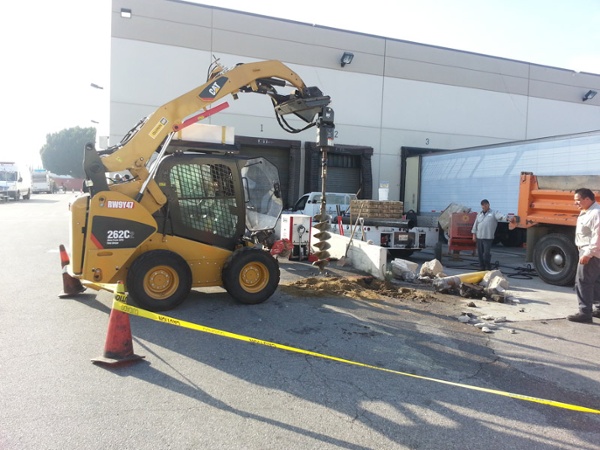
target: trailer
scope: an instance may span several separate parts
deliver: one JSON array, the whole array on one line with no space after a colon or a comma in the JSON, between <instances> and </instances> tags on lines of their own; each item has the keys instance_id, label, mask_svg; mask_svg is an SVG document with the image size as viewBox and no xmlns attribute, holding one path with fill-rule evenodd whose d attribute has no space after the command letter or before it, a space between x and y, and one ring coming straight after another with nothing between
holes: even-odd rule
<instances>
[{"instance_id":1,"label":"trailer","mask_svg":"<svg viewBox=\"0 0 600 450\"><path fill-rule=\"evenodd\" d=\"M412 211L406 212L402 201L354 199L350 201L349 216L343 216L339 224L340 232L346 235L354 234L355 239L371 243L387 249L390 256L406 258L416 251L437 246L439 232L437 227L417 227L416 216ZM333 230L336 231L336 226L332 226Z\"/></svg>"},{"instance_id":2,"label":"trailer","mask_svg":"<svg viewBox=\"0 0 600 450\"><path fill-rule=\"evenodd\" d=\"M419 219L419 225L431 215L436 216L450 203L462 204L474 210L478 210L481 200L485 198L490 201L492 209L508 214L517 215L521 172L531 172L539 176L553 176L586 175L592 172L600 173L600 130L590 132L549 137L447 151L438 151L411 157L408 165L416 168L419 174L418 183L405 187L405 197L414 198ZM510 231L507 222L499 224L496 234L495 243L501 243L506 246L521 246L525 241L527 233L521 227Z\"/></svg>"},{"instance_id":3,"label":"trailer","mask_svg":"<svg viewBox=\"0 0 600 450\"><path fill-rule=\"evenodd\" d=\"M32 189L32 193L36 194L43 193L52 193L52 181L49 172L44 169L35 169L31 171Z\"/></svg>"},{"instance_id":4,"label":"trailer","mask_svg":"<svg viewBox=\"0 0 600 450\"><path fill-rule=\"evenodd\" d=\"M353 239L370 243L387 249L390 255L396 257L407 257L416 251L420 251L427 247L434 247L438 241L438 227L416 227L416 215L404 214L403 203L399 201L358 199L355 193L326 193L326 213L330 222L329 232L353 237ZM290 213L303 214L312 218L320 212L322 194L318 192L313 192L302 195L295 203ZM280 237L288 237L286 232L280 232ZM283 221L280 229L283 230Z\"/></svg>"},{"instance_id":5,"label":"trailer","mask_svg":"<svg viewBox=\"0 0 600 450\"><path fill-rule=\"evenodd\" d=\"M411 227L409 221L405 220L393 222L380 222L368 219L359 218L353 225L346 223L342 225L344 235L349 236L353 235L354 240L366 242L385 248L392 257L407 258L415 252L420 251L428 247L434 247L437 240L437 228L434 230L429 228ZM332 224L330 230L335 233L339 233L337 224Z\"/></svg>"}]
</instances>

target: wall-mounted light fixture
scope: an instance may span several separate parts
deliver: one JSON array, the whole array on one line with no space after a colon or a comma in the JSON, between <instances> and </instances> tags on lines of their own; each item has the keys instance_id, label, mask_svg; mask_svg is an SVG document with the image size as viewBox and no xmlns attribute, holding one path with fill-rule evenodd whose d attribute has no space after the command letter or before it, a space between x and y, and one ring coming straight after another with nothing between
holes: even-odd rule
<instances>
[{"instance_id":1,"label":"wall-mounted light fixture","mask_svg":"<svg viewBox=\"0 0 600 450\"><path fill-rule=\"evenodd\" d=\"M340 61L341 63L341 67L343 67L346 65L351 63L354 57L354 54L350 52L344 52L342 56Z\"/></svg>"},{"instance_id":2,"label":"wall-mounted light fixture","mask_svg":"<svg viewBox=\"0 0 600 450\"><path fill-rule=\"evenodd\" d=\"M590 90L589 91L585 93L582 99L584 102L593 98L594 98L598 91Z\"/></svg>"},{"instance_id":3,"label":"wall-mounted light fixture","mask_svg":"<svg viewBox=\"0 0 600 450\"><path fill-rule=\"evenodd\" d=\"M129 9L122 8L120 12L121 17L124 18L130 19L132 16L132 11L133 10Z\"/></svg>"}]
</instances>

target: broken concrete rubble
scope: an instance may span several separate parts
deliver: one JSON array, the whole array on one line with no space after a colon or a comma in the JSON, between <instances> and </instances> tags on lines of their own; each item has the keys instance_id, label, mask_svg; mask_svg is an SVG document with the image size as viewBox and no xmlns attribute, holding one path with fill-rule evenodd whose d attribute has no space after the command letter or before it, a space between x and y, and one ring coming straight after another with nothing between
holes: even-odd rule
<instances>
[{"instance_id":1,"label":"broken concrete rubble","mask_svg":"<svg viewBox=\"0 0 600 450\"><path fill-rule=\"evenodd\" d=\"M395 258L391 264L391 270L394 278L401 279L405 281L413 281L417 276L418 264L416 263L399 258Z\"/></svg>"},{"instance_id":2,"label":"broken concrete rubble","mask_svg":"<svg viewBox=\"0 0 600 450\"><path fill-rule=\"evenodd\" d=\"M422 264L419 274L420 277L424 277L435 278L439 276L443 271L443 267L440 261L436 259L433 259Z\"/></svg>"},{"instance_id":3,"label":"broken concrete rubble","mask_svg":"<svg viewBox=\"0 0 600 450\"><path fill-rule=\"evenodd\" d=\"M485 315L478 317L471 313L463 313L458 318L457 317L458 321L463 323L472 325L480 330L485 333L493 333L497 331L501 331L503 329L503 325L508 321L505 316L497 317L490 315ZM516 333L514 329L506 329L509 333L514 334Z\"/></svg>"},{"instance_id":4,"label":"broken concrete rubble","mask_svg":"<svg viewBox=\"0 0 600 450\"><path fill-rule=\"evenodd\" d=\"M473 284L480 283L486 273L484 270L480 272L471 272L463 274L433 279L433 285L435 290L441 292L445 292L449 293L460 292L461 285L466 284Z\"/></svg>"},{"instance_id":5,"label":"broken concrete rubble","mask_svg":"<svg viewBox=\"0 0 600 450\"><path fill-rule=\"evenodd\" d=\"M450 276L444 275L444 268L438 259L433 259L422 264L416 279L421 282L431 282L435 290L440 293L455 294L467 298L490 300L501 303L513 300L508 295L509 282L500 270L473 272ZM414 281L415 267L408 265L409 261L395 259L392 263L392 272L394 277L408 281Z\"/></svg>"}]
</instances>

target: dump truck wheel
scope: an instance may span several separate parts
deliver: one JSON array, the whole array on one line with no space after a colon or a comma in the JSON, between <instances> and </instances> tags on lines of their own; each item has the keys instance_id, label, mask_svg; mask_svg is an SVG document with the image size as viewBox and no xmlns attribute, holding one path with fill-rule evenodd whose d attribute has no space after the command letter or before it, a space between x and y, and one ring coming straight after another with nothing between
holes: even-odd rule
<instances>
[{"instance_id":1,"label":"dump truck wheel","mask_svg":"<svg viewBox=\"0 0 600 450\"><path fill-rule=\"evenodd\" d=\"M563 286L573 284L575 277L578 261L578 252L572 240L568 236L557 233L544 235L535 245L533 257L535 266L537 273L542 280L549 284Z\"/></svg>"},{"instance_id":2,"label":"dump truck wheel","mask_svg":"<svg viewBox=\"0 0 600 450\"><path fill-rule=\"evenodd\" d=\"M136 304L145 309L152 311L164 311L172 309L181 304L189 294L191 289L192 279L190 267L182 257L172 252L164 250L155 250L144 253L134 261L129 270L127 277L127 288L129 295Z\"/></svg>"},{"instance_id":3,"label":"dump truck wheel","mask_svg":"<svg viewBox=\"0 0 600 450\"><path fill-rule=\"evenodd\" d=\"M232 297L241 303L250 304L256 304L261 303L268 299L275 291L279 283L280 277L280 272L277 260L269 253L263 250L250 247L245 247L235 251L224 264L222 275L223 282L223 286Z\"/></svg>"}]
</instances>

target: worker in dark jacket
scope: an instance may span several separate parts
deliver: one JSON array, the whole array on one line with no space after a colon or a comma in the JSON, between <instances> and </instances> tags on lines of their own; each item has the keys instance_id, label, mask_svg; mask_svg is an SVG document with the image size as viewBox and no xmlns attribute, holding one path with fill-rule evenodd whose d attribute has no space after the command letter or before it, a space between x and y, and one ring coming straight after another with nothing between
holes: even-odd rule
<instances>
[{"instance_id":1,"label":"worker in dark jacket","mask_svg":"<svg viewBox=\"0 0 600 450\"><path fill-rule=\"evenodd\" d=\"M507 217L499 212L491 210L489 201L485 199L480 202L482 210L479 212L472 228L472 238L476 243L480 270L491 270L491 248L493 241L495 232L499 221L506 221Z\"/></svg>"}]
</instances>

